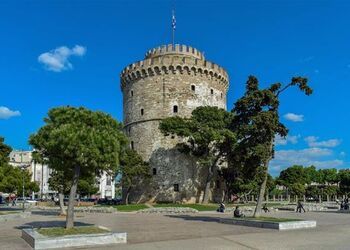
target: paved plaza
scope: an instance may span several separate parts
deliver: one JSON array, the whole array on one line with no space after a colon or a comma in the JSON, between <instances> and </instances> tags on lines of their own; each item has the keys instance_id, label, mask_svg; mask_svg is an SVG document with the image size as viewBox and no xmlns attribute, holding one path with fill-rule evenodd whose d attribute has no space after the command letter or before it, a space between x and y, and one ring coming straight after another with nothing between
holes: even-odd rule
<instances>
[{"instance_id":1,"label":"paved plaza","mask_svg":"<svg viewBox=\"0 0 350 250\"><path fill-rule=\"evenodd\" d=\"M98 249L221 249L335 249L350 249L349 233L350 229L350 214L340 214L332 212L311 212L303 214L297 214L293 212L276 212L269 214L278 217L299 218L313 220L317 220L317 228L293 231L280 232L275 230L247 227L217 223L220 217L230 217L232 214L219 214L212 212L202 212L197 214L185 215L161 215L129 213L105 214L91 214L77 215L77 224L95 224L104 226L116 231L128 233L128 244L98 247ZM41 227L64 224L65 219L52 214L38 211L33 213L29 218L19 219L0 223L0 249L31 249L21 237L21 228L28 227ZM83 247L74 249L95 249Z\"/></svg>"}]
</instances>

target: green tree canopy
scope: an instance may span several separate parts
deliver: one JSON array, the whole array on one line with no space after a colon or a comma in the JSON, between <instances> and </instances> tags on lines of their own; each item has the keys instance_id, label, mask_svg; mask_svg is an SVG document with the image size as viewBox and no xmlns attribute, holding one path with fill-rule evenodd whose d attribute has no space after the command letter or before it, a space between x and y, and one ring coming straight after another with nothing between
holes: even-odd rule
<instances>
[{"instance_id":1,"label":"green tree canopy","mask_svg":"<svg viewBox=\"0 0 350 250\"><path fill-rule=\"evenodd\" d=\"M179 147L181 151L197 157L200 165L208 170L206 181L204 189L203 203L208 203L209 199L209 195L210 185L221 161L226 158L231 146L235 143L235 136L233 132L229 130L229 126L232 120L233 115L223 109L208 106L204 107L199 107L194 110L190 118L172 117L164 119L160 124L160 129L165 135L174 134L183 138L185 142L180 144Z\"/></svg>"},{"instance_id":2,"label":"green tree canopy","mask_svg":"<svg viewBox=\"0 0 350 250\"><path fill-rule=\"evenodd\" d=\"M242 164L247 172L253 174L263 173L263 180L260 185L259 199L253 216L260 216L261 212L262 203L265 192L268 175L268 166L270 161L274 156L274 139L276 135L283 137L287 135L288 131L286 127L280 122L279 115L280 94L292 86L296 86L307 95L311 94L312 90L307 84L307 79L300 77L293 77L290 83L283 87L280 83L275 83L264 89L260 89L257 77L251 76L248 79L244 96L237 101L233 110L235 115L230 128L237 134L238 145L235 149L231 158L237 164Z\"/></svg>"},{"instance_id":3,"label":"green tree canopy","mask_svg":"<svg viewBox=\"0 0 350 250\"><path fill-rule=\"evenodd\" d=\"M138 185L140 183L145 183L150 177L150 170L148 162L144 162L140 155L136 151L129 149L125 149L121 155L120 166L120 173L122 176L122 186L124 189L125 193L123 196L124 203L128 205L129 196L131 189Z\"/></svg>"},{"instance_id":4,"label":"green tree canopy","mask_svg":"<svg viewBox=\"0 0 350 250\"><path fill-rule=\"evenodd\" d=\"M72 180L68 209L66 227L69 228L73 227L74 200L80 175L87 176L101 175L104 170L111 175L117 171L119 164L121 149L128 141L121 131L122 125L112 118L111 116L101 112L94 112L82 107L78 108L70 107L59 107L51 109L48 113L48 116L44 119L45 125L39 129L39 131L31 136L29 141L47 162L50 167L55 170L64 172L64 176L71 176Z\"/></svg>"}]
</instances>

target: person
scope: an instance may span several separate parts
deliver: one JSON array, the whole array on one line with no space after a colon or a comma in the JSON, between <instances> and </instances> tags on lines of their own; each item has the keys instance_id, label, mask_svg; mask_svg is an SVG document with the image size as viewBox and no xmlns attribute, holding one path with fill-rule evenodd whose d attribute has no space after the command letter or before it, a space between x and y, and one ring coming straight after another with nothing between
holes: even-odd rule
<instances>
[{"instance_id":1,"label":"person","mask_svg":"<svg viewBox=\"0 0 350 250\"><path fill-rule=\"evenodd\" d=\"M344 200L342 200L340 204L340 210L344 210L345 204Z\"/></svg>"},{"instance_id":2,"label":"person","mask_svg":"<svg viewBox=\"0 0 350 250\"><path fill-rule=\"evenodd\" d=\"M265 213L270 212L268 208L266 203L265 203L262 209L263 209Z\"/></svg>"},{"instance_id":3,"label":"person","mask_svg":"<svg viewBox=\"0 0 350 250\"><path fill-rule=\"evenodd\" d=\"M236 218L245 217L245 216L241 211L239 208L239 206L236 206L235 210L234 211L234 217Z\"/></svg>"},{"instance_id":4,"label":"person","mask_svg":"<svg viewBox=\"0 0 350 250\"><path fill-rule=\"evenodd\" d=\"M16 206L16 198L13 198L12 202L12 206Z\"/></svg>"},{"instance_id":5,"label":"person","mask_svg":"<svg viewBox=\"0 0 350 250\"><path fill-rule=\"evenodd\" d=\"M305 214L305 210L303 206L303 205L299 199L297 205L297 210L295 211L301 213L301 210L303 210Z\"/></svg>"},{"instance_id":6,"label":"person","mask_svg":"<svg viewBox=\"0 0 350 250\"><path fill-rule=\"evenodd\" d=\"M224 203L220 203L219 208L218 207L217 212L219 212L224 213L225 209L225 207Z\"/></svg>"}]
</instances>

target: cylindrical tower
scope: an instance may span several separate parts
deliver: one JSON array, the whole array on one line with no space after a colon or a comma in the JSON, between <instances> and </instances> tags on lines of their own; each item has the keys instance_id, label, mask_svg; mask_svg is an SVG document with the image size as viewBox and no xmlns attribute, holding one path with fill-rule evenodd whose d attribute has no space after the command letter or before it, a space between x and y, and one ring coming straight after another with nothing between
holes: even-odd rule
<instances>
[{"instance_id":1,"label":"cylindrical tower","mask_svg":"<svg viewBox=\"0 0 350 250\"><path fill-rule=\"evenodd\" d=\"M151 184L146 187L141 187L130 196L132 200L147 200L151 199L172 201L180 199L188 201L198 198L201 182L201 177L193 161L186 156L178 152L174 147L180 140L163 136L158 128L161 119L172 116L189 117L194 109L200 106L215 106L226 109L226 95L228 87L228 76L225 70L216 64L205 60L204 55L196 49L185 45L168 45L156 48L147 52L144 60L129 65L121 73L121 87L123 94L124 130L130 141L130 147L136 150L145 160L150 162L153 176Z\"/></svg>"}]
</instances>

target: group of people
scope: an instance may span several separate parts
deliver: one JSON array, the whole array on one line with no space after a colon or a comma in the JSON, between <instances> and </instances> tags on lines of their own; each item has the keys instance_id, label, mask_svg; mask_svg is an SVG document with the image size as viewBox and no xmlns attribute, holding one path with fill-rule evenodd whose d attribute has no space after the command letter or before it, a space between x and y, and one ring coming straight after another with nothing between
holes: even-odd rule
<instances>
[{"instance_id":1,"label":"group of people","mask_svg":"<svg viewBox=\"0 0 350 250\"><path fill-rule=\"evenodd\" d=\"M344 198L341 202L340 205L340 209L343 210L349 210L349 199L348 198Z\"/></svg>"},{"instance_id":2,"label":"group of people","mask_svg":"<svg viewBox=\"0 0 350 250\"><path fill-rule=\"evenodd\" d=\"M245 217L245 216L242 211L241 211L239 206L237 205L233 213L234 217L236 218ZM224 203L220 203L219 208L218 206L217 212L219 212L224 213L226 208ZM262 209L265 213L270 212L268 208L266 203L265 203L262 208Z\"/></svg>"}]
</instances>

